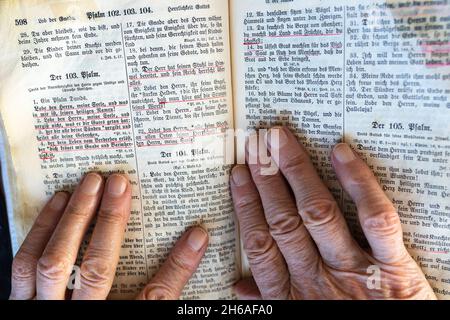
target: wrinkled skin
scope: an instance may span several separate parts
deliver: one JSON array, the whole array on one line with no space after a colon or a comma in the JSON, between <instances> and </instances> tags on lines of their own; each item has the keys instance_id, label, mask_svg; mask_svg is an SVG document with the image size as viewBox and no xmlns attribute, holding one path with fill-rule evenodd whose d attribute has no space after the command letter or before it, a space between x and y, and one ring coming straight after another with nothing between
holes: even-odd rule
<instances>
[{"instance_id":1,"label":"wrinkled skin","mask_svg":"<svg viewBox=\"0 0 450 320\"><path fill-rule=\"evenodd\" d=\"M317 174L304 147L300 145L294 135L286 128L276 128L279 139L269 132L267 139L267 148L279 169L276 175L264 175L261 170L264 166L257 161L247 166L239 165L232 169L231 189L245 249L254 279L244 279L236 285L236 292L241 298L252 299L436 299L435 295L420 268L408 253L403 243L401 224L395 208L383 192L369 168L347 144L337 144L332 153L332 163L340 183L356 204L360 224L371 248L370 252L363 250L352 237L341 212L332 195ZM247 159L257 153L256 144L248 145ZM379 282L372 281L378 275Z\"/></svg>"},{"instance_id":2,"label":"wrinkled skin","mask_svg":"<svg viewBox=\"0 0 450 320\"><path fill-rule=\"evenodd\" d=\"M106 299L111 288L119 258L119 252L130 213L131 197L131 186L127 178L118 174L111 175L105 184L102 177L96 173L89 173L82 180L72 195L62 192L56 193L44 207L35 222L13 261L12 274L12 288L10 299L98 299ZM208 235L201 227L194 227L187 231L178 241L160 270L139 294L137 299L177 299L186 283L195 271L207 247ZM83 238L94 216L98 217L91 238L80 267L80 289L67 290L67 285Z\"/></svg>"}]
</instances>

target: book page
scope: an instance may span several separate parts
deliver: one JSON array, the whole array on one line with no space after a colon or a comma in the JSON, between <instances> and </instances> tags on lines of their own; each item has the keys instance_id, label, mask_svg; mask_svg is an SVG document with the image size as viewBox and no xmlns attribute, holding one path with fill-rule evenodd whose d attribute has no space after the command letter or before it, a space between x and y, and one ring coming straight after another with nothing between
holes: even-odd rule
<instances>
[{"instance_id":1,"label":"book page","mask_svg":"<svg viewBox=\"0 0 450 320\"><path fill-rule=\"evenodd\" d=\"M3 38L0 53L0 103L3 134L6 147L8 182L10 193L11 230L15 236L15 252L44 204L56 190L72 190L85 172L97 171L106 176L114 172L123 173L130 178L133 188L132 210L110 298L132 298L153 276L180 235L191 226L200 225L207 229L210 236L209 247L197 271L184 290L183 298L203 299L232 298L231 286L239 276L238 248L228 183L230 166L222 161L223 151L219 143L225 129L233 126L230 54L229 47L228 1L199 0L191 3L184 1L127 1L95 0L68 1L0 1L0 30Z\"/></svg>"},{"instance_id":2,"label":"book page","mask_svg":"<svg viewBox=\"0 0 450 320\"><path fill-rule=\"evenodd\" d=\"M353 203L340 187L330 163L330 151L335 144L342 141L348 143L365 159L377 176L381 185L398 210L403 227L405 243L410 253L422 268L439 298L450 298L450 43L450 4L446 1L327 1L274 0L240 1L231 0L233 78L235 113L235 125L237 129L265 128L275 125L286 125L296 132L300 141L306 146L319 173L343 209L353 233L364 243Z\"/></svg>"}]
</instances>

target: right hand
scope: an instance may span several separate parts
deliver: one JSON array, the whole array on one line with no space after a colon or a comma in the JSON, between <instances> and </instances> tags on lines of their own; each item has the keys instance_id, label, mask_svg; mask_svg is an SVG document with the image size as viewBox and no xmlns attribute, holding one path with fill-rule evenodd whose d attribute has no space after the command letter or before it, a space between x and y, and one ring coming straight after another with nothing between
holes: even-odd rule
<instances>
[{"instance_id":1,"label":"right hand","mask_svg":"<svg viewBox=\"0 0 450 320\"><path fill-rule=\"evenodd\" d=\"M279 131L279 143L269 140L267 146L270 153L279 152L279 158L273 157L280 170L275 175L260 175L261 164L239 165L232 169L231 189L245 249L254 279L241 280L234 289L240 298L292 299L436 299L435 295L420 268L408 253L403 243L401 223L395 208L383 192L369 168L347 144L338 144L332 152L332 163L340 183L356 204L362 228L372 250L366 252L355 241L335 200L316 172L304 147L299 144L295 136L286 128L274 129ZM379 288L368 286L368 281L379 275ZM249 150L249 154L257 154L255 150Z\"/></svg>"}]
</instances>

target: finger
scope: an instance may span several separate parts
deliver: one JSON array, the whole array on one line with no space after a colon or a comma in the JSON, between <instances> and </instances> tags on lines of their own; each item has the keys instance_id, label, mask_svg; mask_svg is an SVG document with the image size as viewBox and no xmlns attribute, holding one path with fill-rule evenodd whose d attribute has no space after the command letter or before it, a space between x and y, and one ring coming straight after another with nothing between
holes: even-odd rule
<instances>
[{"instance_id":1,"label":"finger","mask_svg":"<svg viewBox=\"0 0 450 320\"><path fill-rule=\"evenodd\" d=\"M81 182L73 194L60 220L41 257L38 262L36 283L37 299L65 299L66 287L75 262L80 245L98 206L100 199L103 186L103 182L101 176L95 173L88 173Z\"/></svg>"},{"instance_id":2,"label":"finger","mask_svg":"<svg viewBox=\"0 0 450 320\"><path fill-rule=\"evenodd\" d=\"M362 251L351 235L347 225L333 197L318 175L307 152L292 133L286 127L278 127L270 130L268 137L268 144L271 154L294 193L297 207L305 225L316 244L324 261L329 265L336 268L360 266L366 261Z\"/></svg>"},{"instance_id":3,"label":"finger","mask_svg":"<svg viewBox=\"0 0 450 320\"><path fill-rule=\"evenodd\" d=\"M371 247L373 256L377 259L385 263L392 263L409 257L403 242L401 223L398 215L392 203L383 192L371 170L351 149L347 144L342 143L335 146L332 155L332 162L339 180L345 190L350 196L356 204L361 225L365 235Z\"/></svg>"},{"instance_id":4,"label":"finger","mask_svg":"<svg viewBox=\"0 0 450 320\"><path fill-rule=\"evenodd\" d=\"M170 253L168 258L158 272L137 297L137 299L148 300L171 300L178 299L181 294L184 287L196 270L207 248L208 240L208 236L205 230L199 227L194 227L184 234L177 242L175 246Z\"/></svg>"},{"instance_id":5,"label":"finger","mask_svg":"<svg viewBox=\"0 0 450 320\"><path fill-rule=\"evenodd\" d=\"M68 194L64 192L57 192L45 206L36 219L30 231L22 244L13 261L12 268L11 290L10 299L15 299L26 300L31 299L35 296L36 286L36 271L38 260L41 256L65 208L69 198Z\"/></svg>"},{"instance_id":6,"label":"finger","mask_svg":"<svg viewBox=\"0 0 450 320\"><path fill-rule=\"evenodd\" d=\"M247 278L245 278L236 283L233 288L236 295L240 300L261 300L262 298L256 283L254 279L251 277Z\"/></svg>"},{"instance_id":7,"label":"finger","mask_svg":"<svg viewBox=\"0 0 450 320\"><path fill-rule=\"evenodd\" d=\"M264 299L284 299L288 297L290 288L289 275L287 270L286 263L276 243L270 234L268 225L265 219L260 199L256 188L251 178L250 172L246 166L242 165L237 165L232 169L231 188L236 215L237 215L242 236L244 249L247 255L252 273Z\"/></svg>"},{"instance_id":8,"label":"finger","mask_svg":"<svg viewBox=\"0 0 450 320\"><path fill-rule=\"evenodd\" d=\"M72 299L79 299L83 300L92 299L98 300L102 299L106 299L111 288L119 258L119 254L130 212L131 200L131 186L128 180L124 176L117 174L113 174L107 180L100 208L97 217L96 224L87 249L83 258L80 270L80 289L76 288L73 292Z\"/></svg>"},{"instance_id":9,"label":"finger","mask_svg":"<svg viewBox=\"0 0 450 320\"><path fill-rule=\"evenodd\" d=\"M264 170L264 167L257 156L253 156L256 160L256 164L249 164L250 171L254 182L259 193L264 210L264 214L269 227L270 233L275 240L287 264L291 277L291 282L299 281L304 278L306 272L315 272L319 262L319 254L316 247L302 221L297 209L294 198L285 180L278 170ZM253 154L257 154L258 146L250 141L247 147L251 159ZM264 144L259 146L259 148L265 148ZM296 283L297 287L302 284ZM265 174L270 171L272 174Z\"/></svg>"}]
</instances>

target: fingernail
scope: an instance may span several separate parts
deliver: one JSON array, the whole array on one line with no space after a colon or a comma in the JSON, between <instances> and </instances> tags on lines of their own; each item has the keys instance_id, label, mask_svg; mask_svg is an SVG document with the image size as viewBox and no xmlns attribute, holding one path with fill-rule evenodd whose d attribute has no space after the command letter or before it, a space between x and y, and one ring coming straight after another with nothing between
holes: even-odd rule
<instances>
[{"instance_id":1,"label":"fingernail","mask_svg":"<svg viewBox=\"0 0 450 320\"><path fill-rule=\"evenodd\" d=\"M101 177L97 174L93 173L88 173L85 177L82 182L80 190L84 193L88 195L96 195L100 189L102 181Z\"/></svg>"},{"instance_id":2,"label":"fingernail","mask_svg":"<svg viewBox=\"0 0 450 320\"><path fill-rule=\"evenodd\" d=\"M250 174L248 168L247 170L246 166L240 165L236 165L232 170L231 172L232 178L233 183L237 186L242 186L250 182L251 180Z\"/></svg>"},{"instance_id":3,"label":"fingernail","mask_svg":"<svg viewBox=\"0 0 450 320\"><path fill-rule=\"evenodd\" d=\"M51 208L58 211L64 209L67 203L68 197L68 195L64 192L57 192L53 197L50 203Z\"/></svg>"},{"instance_id":4,"label":"fingernail","mask_svg":"<svg viewBox=\"0 0 450 320\"><path fill-rule=\"evenodd\" d=\"M347 144L343 143L339 143L334 147L333 152L333 153L335 157L340 163L345 164L356 159L354 152L351 149Z\"/></svg>"},{"instance_id":5,"label":"fingernail","mask_svg":"<svg viewBox=\"0 0 450 320\"><path fill-rule=\"evenodd\" d=\"M203 248L207 241L208 237L207 233L203 229L199 227L195 227L190 233L187 240L188 245L193 249L193 250L198 251Z\"/></svg>"},{"instance_id":6,"label":"fingernail","mask_svg":"<svg viewBox=\"0 0 450 320\"><path fill-rule=\"evenodd\" d=\"M127 187L127 180L122 176L117 174L113 174L115 175L110 176L107 182L107 192L112 195L114 196L118 196L122 195L125 191Z\"/></svg>"},{"instance_id":7,"label":"fingernail","mask_svg":"<svg viewBox=\"0 0 450 320\"><path fill-rule=\"evenodd\" d=\"M286 131L285 133L286 128L284 127L278 126L270 129L268 133L268 137L267 141L270 145L271 149L280 149L285 145L286 145L288 141L288 137Z\"/></svg>"}]
</instances>

